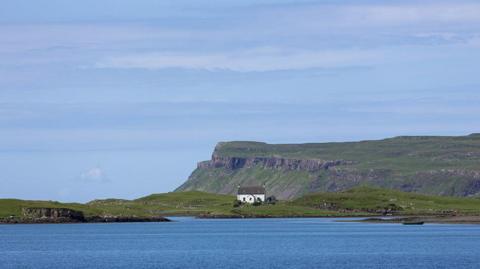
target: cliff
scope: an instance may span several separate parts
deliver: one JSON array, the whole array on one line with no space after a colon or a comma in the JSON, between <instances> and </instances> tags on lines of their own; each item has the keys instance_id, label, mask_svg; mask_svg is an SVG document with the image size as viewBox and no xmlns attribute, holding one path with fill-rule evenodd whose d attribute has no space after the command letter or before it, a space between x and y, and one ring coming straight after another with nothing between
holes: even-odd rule
<instances>
[{"instance_id":1,"label":"cliff","mask_svg":"<svg viewBox=\"0 0 480 269\"><path fill-rule=\"evenodd\" d=\"M222 142L217 145L210 160L201 162L185 183L175 191L196 190L224 194L234 194L238 185L266 185L267 195L274 195L281 199L292 199L308 193L321 191L334 192L342 191L363 184L412 192L451 196L480 196L480 137L477 133L467 136L450 137L428 136L405 136L381 140L337 143L283 144L270 144L259 142L240 141L236 142Z\"/></svg>"},{"instance_id":2,"label":"cliff","mask_svg":"<svg viewBox=\"0 0 480 269\"><path fill-rule=\"evenodd\" d=\"M198 163L198 169L222 168L234 170L236 169L251 168L258 166L265 168L274 169L306 171L312 172L322 170L326 170L334 166L352 164L354 163L352 161L340 160L329 160L307 159L290 159L271 157L224 157L213 154L212 159L211 160Z\"/></svg>"}]
</instances>

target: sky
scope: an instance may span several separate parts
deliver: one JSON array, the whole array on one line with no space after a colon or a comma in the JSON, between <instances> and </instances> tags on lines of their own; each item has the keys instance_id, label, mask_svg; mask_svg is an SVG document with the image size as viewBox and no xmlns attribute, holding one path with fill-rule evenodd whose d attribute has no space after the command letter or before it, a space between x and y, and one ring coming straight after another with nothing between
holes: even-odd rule
<instances>
[{"instance_id":1,"label":"sky","mask_svg":"<svg viewBox=\"0 0 480 269\"><path fill-rule=\"evenodd\" d=\"M249 140L277 143L293 143L366 140L405 135L465 135L480 131L480 5L477 1L385 1L365 0L347 1L241 0L237 1L71 0L2 0L0 7L0 197L84 202L99 198L137 198L144 195L172 191L187 179L198 161L208 160L218 141Z\"/></svg>"}]
</instances>

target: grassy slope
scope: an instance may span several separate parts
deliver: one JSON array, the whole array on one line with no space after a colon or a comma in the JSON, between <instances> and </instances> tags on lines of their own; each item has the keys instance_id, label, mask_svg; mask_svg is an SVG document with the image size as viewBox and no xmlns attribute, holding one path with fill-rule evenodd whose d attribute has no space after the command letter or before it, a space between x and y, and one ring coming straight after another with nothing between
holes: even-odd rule
<instances>
[{"instance_id":1,"label":"grassy slope","mask_svg":"<svg viewBox=\"0 0 480 269\"><path fill-rule=\"evenodd\" d=\"M266 169L259 167L242 169L231 171L222 168L206 169L196 169L190 178L189 183L189 190L195 190L214 193L225 193L225 190L235 190L238 185L254 185L265 184L268 188L268 195L274 194L278 197L282 198L291 195L300 196L308 192L308 186L311 181L315 179L317 175L321 173L312 174L305 171L283 171L279 174L277 170L270 169ZM228 193L232 194L235 192L227 191Z\"/></svg>"},{"instance_id":2,"label":"grassy slope","mask_svg":"<svg viewBox=\"0 0 480 269\"><path fill-rule=\"evenodd\" d=\"M82 211L87 216L99 215L116 216L138 216L142 217L146 216L173 215L189 215L193 216L205 214L230 215L233 207L234 196L197 192L181 192L177 193L154 194L134 200L110 199L92 201L86 204L70 203L62 203L50 201L32 201L12 199L0 199L0 218L11 216L22 216L22 208L29 207L60 208L67 208Z\"/></svg>"},{"instance_id":3,"label":"grassy slope","mask_svg":"<svg viewBox=\"0 0 480 269\"><path fill-rule=\"evenodd\" d=\"M107 200L98 200L88 203L89 206L98 208L104 211L115 215L128 213L139 216L160 215L197 215L210 213L219 214L227 213L232 207L235 196L206 193L195 191L191 192L182 192L159 194L154 194L134 200L129 201Z\"/></svg>"},{"instance_id":4,"label":"grassy slope","mask_svg":"<svg viewBox=\"0 0 480 269\"><path fill-rule=\"evenodd\" d=\"M359 187L348 191L337 193L317 193L308 195L292 201L282 201L274 205L253 206L249 205L236 208L233 207L234 196L197 192L180 192L161 194L155 194L134 200L122 200L116 199L96 200L86 204L64 204L56 202L30 201L7 199L0 200L0 218L12 215L20 216L22 207L61 207L81 210L87 215L140 216L164 216L183 215L196 216L206 214L224 216L269 216L273 217L314 216L335 216L368 215L372 211L390 207L392 203L401 210L401 214L437 214L443 211L456 211L463 214L469 214L480 215L480 199L472 198L458 198L422 195L375 188ZM322 207L326 203L335 205L335 209Z\"/></svg>"},{"instance_id":5,"label":"grassy slope","mask_svg":"<svg viewBox=\"0 0 480 269\"><path fill-rule=\"evenodd\" d=\"M366 165L374 163L385 164L397 167L404 168L406 164L422 168L426 166L436 167L438 162L447 165L456 165L460 164L464 167L477 167L480 153L480 134L474 134L467 136L407 136L379 140L352 142L320 143L294 144L269 144L257 142L229 142L219 143L216 149L216 153L221 156L238 157L250 157L254 156L269 157L280 157L298 159L324 159L328 160L337 159L357 160ZM431 157L438 157L432 163Z\"/></svg>"},{"instance_id":6,"label":"grassy slope","mask_svg":"<svg viewBox=\"0 0 480 269\"><path fill-rule=\"evenodd\" d=\"M254 142L235 142L221 143L216 149L216 153L221 156L238 157L250 157L254 156L271 157L280 157L298 159L321 159L328 160L341 159L357 161L356 167L361 168L382 167L386 169L395 169L401 172L409 172L415 170L424 170L435 169L440 167L445 169L452 168L478 169L480 158L480 135L475 135L453 137L443 136L408 136L379 140L352 142L330 143L288 144L270 144Z\"/></svg>"},{"instance_id":7,"label":"grassy slope","mask_svg":"<svg viewBox=\"0 0 480 269\"><path fill-rule=\"evenodd\" d=\"M359 181L351 178L360 178L362 182L381 187L432 194L459 196L468 195L469 186L472 182L470 175L455 175L444 171L450 170L480 172L480 134L466 136L452 137L424 136L402 137L371 141L331 143L289 144L269 144L257 142L227 142L219 143L215 150L215 155L227 157L278 157L298 159L318 159L329 160L342 159L356 162L352 165L338 166L336 168L340 175L336 179L324 171L309 173L302 171L285 172L273 169L265 169L247 168L230 171L222 168L208 169L198 169L193 172L190 178L179 190L198 190L219 193L233 193L237 185L260 184L266 184L272 193L282 198L295 198L311 192L322 191L336 191L348 189L354 187ZM436 174L428 174L433 171L439 172Z\"/></svg>"},{"instance_id":8,"label":"grassy slope","mask_svg":"<svg viewBox=\"0 0 480 269\"><path fill-rule=\"evenodd\" d=\"M455 211L466 214L480 214L480 198L463 198L425 195L378 188L364 187L358 187L353 189L337 193L318 193L306 195L291 202L293 205L318 208L325 204L334 204L340 209L349 209L362 211L380 209L392 207L399 208L403 212L407 214L431 214L445 212Z\"/></svg>"},{"instance_id":9,"label":"grassy slope","mask_svg":"<svg viewBox=\"0 0 480 269\"><path fill-rule=\"evenodd\" d=\"M85 215L97 215L101 213L100 209L90 207L86 205L77 203L63 203L52 201L35 201L12 199L0 199L0 218L2 218L14 215L15 216L22 216L22 208L34 207L45 208L67 208L76 210L84 212Z\"/></svg>"}]
</instances>

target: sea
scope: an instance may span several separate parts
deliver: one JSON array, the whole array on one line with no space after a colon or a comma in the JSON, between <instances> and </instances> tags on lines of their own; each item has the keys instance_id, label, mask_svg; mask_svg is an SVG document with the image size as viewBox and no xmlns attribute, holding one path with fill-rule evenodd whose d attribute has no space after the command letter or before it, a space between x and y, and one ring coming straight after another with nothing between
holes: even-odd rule
<instances>
[{"instance_id":1,"label":"sea","mask_svg":"<svg viewBox=\"0 0 480 269\"><path fill-rule=\"evenodd\" d=\"M350 219L320 218L253 219L198 219L186 217L177 217L171 222L152 223L36 224L0 225L0 268L207 268L392 268L480 268L480 225L430 224L421 225L377 224L345 221Z\"/></svg>"}]
</instances>

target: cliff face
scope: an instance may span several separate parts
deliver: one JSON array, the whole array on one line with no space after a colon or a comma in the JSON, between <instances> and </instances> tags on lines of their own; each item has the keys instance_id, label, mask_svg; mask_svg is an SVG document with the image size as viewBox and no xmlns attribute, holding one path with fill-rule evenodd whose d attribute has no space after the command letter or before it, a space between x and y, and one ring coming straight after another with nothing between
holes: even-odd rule
<instances>
[{"instance_id":1,"label":"cliff face","mask_svg":"<svg viewBox=\"0 0 480 269\"><path fill-rule=\"evenodd\" d=\"M246 168L252 168L258 166L269 169L294 170L307 171L311 172L328 169L335 166L352 164L355 162L343 160L327 160L305 159L289 159L274 157L224 157L214 154L211 160L198 163L197 167L200 169L223 168L232 170Z\"/></svg>"},{"instance_id":2,"label":"cliff face","mask_svg":"<svg viewBox=\"0 0 480 269\"><path fill-rule=\"evenodd\" d=\"M345 168L354 164L354 161L340 159L336 160L310 159L300 159L276 157L239 157L219 156L215 151L211 159L207 161L199 162L196 169L187 182L177 190L196 190L226 194L235 194L236 190L239 185L267 185L268 195L274 195L278 198L283 199L288 199L300 196L307 192L314 187L315 181L325 174L336 173L337 168L343 167ZM308 185L305 181L311 182Z\"/></svg>"},{"instance_id":3,"label":"cliff face","mask_svg":"<svg viewBox=\"0 0 480 269\"><path fill-rule=\"evenodd\" d=\"M480 135L457 137L400 137L384 140L338 143L298 144L273 145L259 142L235 142L219 143L215 149L211 160L200 162L189 178L177 191L195 190L226 194L235 194L238 185L266 185L267 195L273 195L281 199L292 199L311 192L326 191L334 192L341 191L363 184L420 193L457 196L480 196Z\"/></svg>"}]
</instances>

